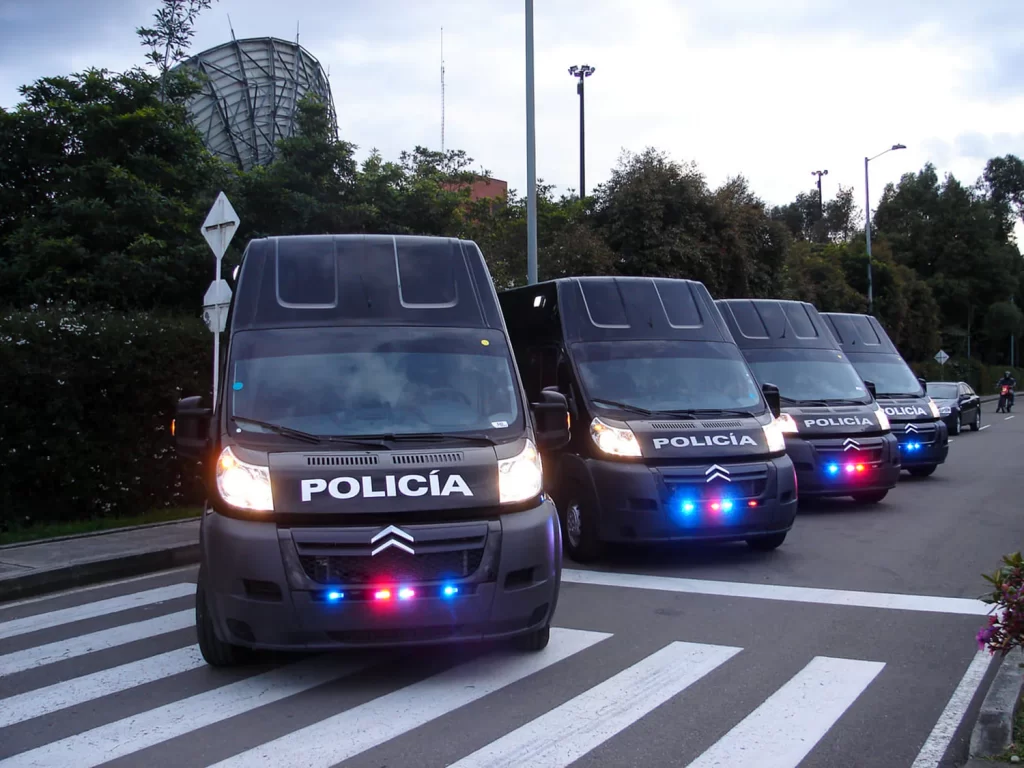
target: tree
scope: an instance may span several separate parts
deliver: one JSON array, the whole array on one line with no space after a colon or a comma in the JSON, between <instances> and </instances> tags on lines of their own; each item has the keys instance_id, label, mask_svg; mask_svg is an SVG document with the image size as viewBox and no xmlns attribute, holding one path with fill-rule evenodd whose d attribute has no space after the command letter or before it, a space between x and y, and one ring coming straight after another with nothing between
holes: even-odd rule
<instances>
[{"instance_id":1,"label":"tree","mask_svg":"<svg viewBox=\"0 0 1024 768\"><path fill-rule=\"evenodd\" d=\"M167 102L161 101L159 80L139 69L118 75L97 69L66 77L45 78L20 90L25 101L2 118L2 140L28 149L16 161L17 178L3 190L4 201L11 201L17 217L4 222L2 259L0 263L0 302L16 305L73 298L84 304L106 304L116 308L195 307L209 277L209 253L197 230L207 209L230 172L207 152L180 103L195 86L188 77L171 74L166 81Z\"/></svg>"},{"instance_id":2,"label":"tree","mask_svg":"<svg viewBox=\"0 0 1024 768\"><path fill-rule=\"evenodd\" d=\"M1008 236L1017 220L1024 221L1024 161L1012 154L990 159L986 165L981 186L998 211Z\"/></svg>"},{"instance_id":3,"label":"tree","mask_svg":"<svg viewBox=\"0 0 1024 768\"><path fill-rule=\"evenodd\" d=\"M854 200L852 187L844 187L840 185L834 198L824 203L824 215L819 202L817 189L799 193L794 201L785 206L776 206L771 209L770 215L773 220L783 223L795 239L819 243L836 243L849 241L858 230L860 211Z\"/></svg>"},{"instance_id":4,"label":"tree","mask_svg":"<svg viewBox=\"0 0 1024 768\"><path fill-rule=\"evenodd\" d=\"M210 8L213 0L161 0L162 4L154 14L155 23L153 28L139 27L136 31L142 44L151 50L145 55L150 64L155 67L163 84L170 69L185 59L187 50L191 45L196 20L201 12Z\"/></svg>"}]
</instances>

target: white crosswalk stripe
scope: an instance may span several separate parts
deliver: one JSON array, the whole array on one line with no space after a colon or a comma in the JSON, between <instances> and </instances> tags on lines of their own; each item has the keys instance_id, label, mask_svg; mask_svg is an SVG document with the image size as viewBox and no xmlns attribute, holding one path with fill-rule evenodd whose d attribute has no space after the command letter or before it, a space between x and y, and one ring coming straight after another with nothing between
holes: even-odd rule
<instances>
[{"instance_id":1,"label":"white crosswalk stripe","mask_svg":"<svg viewBox=\"0 0 1024 768\"><path fill-rule=\"evenodd\" d=\"M70 680L57 683L0 700L0 728L100 698L167 677L201 667L205 665L197 646L193 645Z\"/></svg>"},{"instance_id":2,"label":"white crosswalk stripe","mask_svg":"<svg viewBox=\"0 0 1024 768\"><path fill-rule=\"evenodd\" d=\"M278 768L328 768L503 688L583 650L608 637L605 633L566 629L553 629L548 647L541 653L523 653L478 659L376 699L216 764L217 768L239 768L256 765L269 765Z\"/></svg>"},{"instance_id":3,"label":"white crosswalk stripe","mask_svg":"<svg viewBox=\"0 0 1024 768\"><path fill-rule=\"evenodd\" d=\"M741 649L729 647L675 642L593 688L454 764L451 768L510 768L529 765L533 768L564 768L624 729L728 660Z\"/></svg>"},{"instance_id":4,"label":"white crosswalk stripe","mask_svg":"<svg viewBox=\"0 0 1024 768\"><path fill-rule=\"evenodd\" d=\"M45 665L167 633L194 626L194 611L186 610L139 622L132 623L65 640L30 648L0 656L0 678L20 671Z\"/></svg>"},{"instance_id":5,"label":"white crosswalk stripe","mask_svg":"<svg viewBox=\"0 0 1024 768\"><path fill-rule=\"evenodd\" d=\"M135 608L147 606L182 597L195 596L195 585L190 583L181 583L128 595L107 599L69 608L58 610L0 623L0 640L36 631Z\"/></svg>"},{"instance_id":6,"label":"white crosswalk stripe","mask_svg":"<svg viewBox=\"0 0 1024 768\"><path fill-rule=\"evenodd\" d=\"M761 768L795 768L879 673L884 663L820 657L816 657L812 662L765 701L752 713L691 764L688 768L728 768L754 762Z\"/></svg>"}]
</instances>

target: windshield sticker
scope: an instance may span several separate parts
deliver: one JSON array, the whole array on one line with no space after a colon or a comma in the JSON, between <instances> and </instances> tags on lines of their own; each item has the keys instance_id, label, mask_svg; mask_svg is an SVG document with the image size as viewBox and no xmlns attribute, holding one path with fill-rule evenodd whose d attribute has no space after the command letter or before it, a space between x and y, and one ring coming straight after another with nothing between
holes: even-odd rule
<instances>
[{"instance_id":1,"label":"windshield sticker","mask_svg":"<svg viewBox=\"0 0 1024 768\"><path fill-rule=\"evenodd\" d=\"M482 339L480 343L484 346L489 346L490 342L486 339Z\"/></svg>"},{"instance_id":2,"label":"windshield sticker","mask_svg":"<svg viewBox=\"0 0 1024 768\"><path fill-rule=\"evenodd\" d=\"M233 389L236 391L242 390L244 386L242 382L236 381L233 385Z\"/></svg>"},{"instance_id":3,"label":"windshield sticker","mask_svg":"<svg viewBox=\"0 0 1024 768\"><path fill-rule=\"evenodd\" d=\"M508 428L508 421L492 421L492 427L501 429Z\"/></svg>"}]
</instances>

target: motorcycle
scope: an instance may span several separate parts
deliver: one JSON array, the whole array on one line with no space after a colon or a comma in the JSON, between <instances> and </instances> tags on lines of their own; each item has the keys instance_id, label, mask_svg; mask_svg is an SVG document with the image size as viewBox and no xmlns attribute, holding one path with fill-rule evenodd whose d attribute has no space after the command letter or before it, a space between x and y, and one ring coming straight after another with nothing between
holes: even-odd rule
<instances>
[{"instance_id":1,"label":"motorcycle","mask_svg":"<svg viewBox=\"0 0 1024 768\"><path fill-rule=\"evenodd\" d=\"M1013 388L1009 385L1001 385L997 413L1008 413L1012 411L1014 396Z\"/></svg>"}]
</instances>

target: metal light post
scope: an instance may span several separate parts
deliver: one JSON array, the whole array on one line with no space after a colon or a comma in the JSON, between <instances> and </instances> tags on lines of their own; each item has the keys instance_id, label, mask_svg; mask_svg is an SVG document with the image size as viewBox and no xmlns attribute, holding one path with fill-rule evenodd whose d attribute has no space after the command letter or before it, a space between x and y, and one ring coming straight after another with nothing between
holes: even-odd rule
<instances>
[{"instance_id":1,"label":"metal light post","mask_svg":"<svg viewBox=\"0 0 1024 768\"><path fill-rule=\"evenodd\" d=\"M579 192L581 200L585 195L585 122L584 99L584 80L595 72L595 68L586 64L581 66L571 66L568 71L571 76L578 79L577 90L579 95L580 117L580 188Z\"/></svg>"},{"instance_id":2,"label":"metal light post","mask_svg":"<svg viewBox=\"0 0 1024 768\"><path fill-rule=\"evenodd\" d=\"M820 170L816 171L812 171L812 175L816 175L818 177L817 184L819 195L819 208L821 217L824 217L823 207L822 186L822 176L829 174L827 169L823 171Z\"/></svg>"},{"instance_id":3,"label":"metal light post","mask_svg":"<svg viewBox=\"0 0 1024 768\"><path fill-rule=\"evenodd\" d=\"M906 146L901 144L893 144L891 148L873 157L865 157L864 161L865 171L865 191L866 203L865 207L866 223L866 239L868 262L868 290L869 314L873 314L873 286L872 267L870 202L868 165L870 161L878 158L891 151L897 150L906 149Z\"/></svg>"},{"instance_id":4,"label":"metal light post","mask_svg":"<svg viewBox=\"0 0 1024 768\"><path fill-rule=\"evenodd\" d=\"M537 211L536 188L536 148L534 86L534 65L533 0L525 0L526 95L527 173L527 230L528 284L537 284Z\"/></svg>"}]
</instances>

